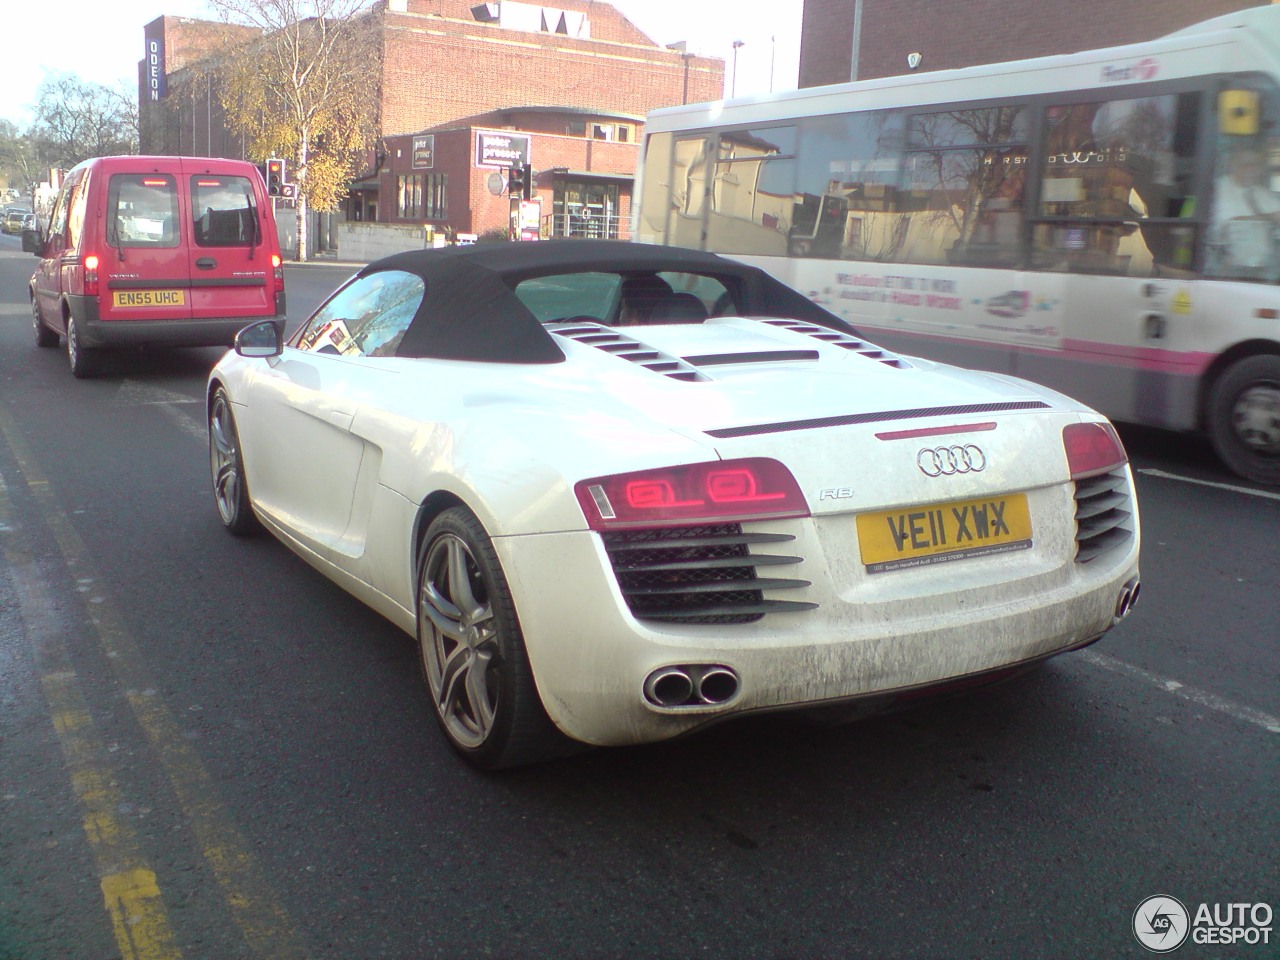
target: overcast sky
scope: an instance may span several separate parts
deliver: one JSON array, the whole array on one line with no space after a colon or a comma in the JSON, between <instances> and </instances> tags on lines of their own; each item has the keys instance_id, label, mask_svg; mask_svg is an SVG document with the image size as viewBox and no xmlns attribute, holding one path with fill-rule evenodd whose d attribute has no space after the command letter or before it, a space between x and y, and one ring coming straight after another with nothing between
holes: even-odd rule
<instances>
[{"instance_id":1,"label":"overcast sky","mask_svg":"<svg viewBox=\"0 0 1280 960\"><path fill-rule=\"evenodd\" d=\"M0 85L0 118L11 120L24 129L30 122L37 89L47 74L65 72L95 83L122 88L135 96L137 63L143 54L143 26L161 15L213 18L202 0L4 0L0 21L5 39L4 78ZM660 45L685 40L691 52L725 59L726 96L733 81L734 40L744 41L737 54L737 95L795 88L798 74L800 22L803 0L614 0L614 5Z\"/></svg>"}]
</instances>

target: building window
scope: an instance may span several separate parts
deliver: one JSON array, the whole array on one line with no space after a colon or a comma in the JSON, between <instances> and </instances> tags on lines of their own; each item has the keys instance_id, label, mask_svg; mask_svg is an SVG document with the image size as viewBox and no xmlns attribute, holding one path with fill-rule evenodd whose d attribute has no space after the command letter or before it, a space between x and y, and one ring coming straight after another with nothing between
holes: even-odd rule
<instances>
[{"instance_id":1,"label":"building window","mask_svg":"<svg viewBox=\"0 0 1280 960\"><path fill-rule=\"evenodd\" d=\"M592 138L596 140L609 141L613 140L613 129L612 125L606 124L592 124Z\"/></svg>"},{"instance_id":2,"label":"building window","mask_svg":"<svg viewBox=\"0 0 1280 960\"><path fill-rule=\"evenodd\" d=\"M406 220L447 219L447 174L416 174L398 177L397 206L397 218Z\"/></svg>"}]
</instances>

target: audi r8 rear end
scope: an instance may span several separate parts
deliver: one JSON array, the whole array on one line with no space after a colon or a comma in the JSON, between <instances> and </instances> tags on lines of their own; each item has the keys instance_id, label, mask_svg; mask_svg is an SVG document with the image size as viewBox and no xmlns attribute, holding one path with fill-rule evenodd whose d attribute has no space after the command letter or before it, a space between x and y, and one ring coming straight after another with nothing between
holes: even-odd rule
<instances>
[{"instance_id":1,"label":"audi r8 rear end","mask_svg":"<svg viewBox=\"0 0 1280 960\"><path fill-rule=\"evenodd\" d=\"M553 756L569 741L615 746L668 739L720 720L759 711L849 706L977 682L1091 643L1127 615L1138 596L1139 520L1131 473L1120 440L1105 418L1068 398L1026 382L890 354L753 267L677 248L591 242L404 254L369 265L333 295L285 344L271 323L248 328L209 379L210 453L216 500L224 525L238 535L261 524L320 571L416 636L438 720L453 747L475 765L492 770Z\"/></svg>"}]
</instances>

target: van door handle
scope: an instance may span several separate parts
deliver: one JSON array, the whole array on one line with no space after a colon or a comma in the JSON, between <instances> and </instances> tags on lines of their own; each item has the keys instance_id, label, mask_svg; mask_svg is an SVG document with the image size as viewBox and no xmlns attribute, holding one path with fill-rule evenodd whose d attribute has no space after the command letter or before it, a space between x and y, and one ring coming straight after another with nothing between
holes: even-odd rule
<instances>
[{"instance_id":1,"label":"van door handle","mask_svg":"<svg viewBox=\"0 0 1280 960\"><path fill-rule=\"evenodd\" d=\"M214 258L208 257L200 257L195 262L196 267L203 270L211 270L217 267L217 262Z\"/></svg>"}]
</instances>

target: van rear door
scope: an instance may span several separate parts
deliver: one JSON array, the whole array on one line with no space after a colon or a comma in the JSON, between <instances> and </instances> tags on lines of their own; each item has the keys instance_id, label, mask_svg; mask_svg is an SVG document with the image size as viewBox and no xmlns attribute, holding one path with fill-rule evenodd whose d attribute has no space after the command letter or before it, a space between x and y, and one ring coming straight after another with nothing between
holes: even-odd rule
<instances>
[{"instance_id":1,"label":"van rear door","mask_svg":"<svg viewBox=\"0 0 1280 960\"><path fill-rule=\"evenodd\" d=\"M212 173L193 170L194 164L183 164L190 200L189 220L192 231L192 243L190 247L192 316L196 320L229 317L274 316L276 307L275 279L271 257L274 247L263 226L271 223L263 216L254 180L245 173Z\"/></svg>"},{"instance_id":2,"label":"van rear door","mask_svg":"<svg viewBox=\"0 0 1280 960\"><path fill-rule=\"evenodd\" d=\"M182 232L182 222L179 178L173 173L112 173L108 180L104 229L108 250L99 259L99 274L102 284L98 311L102 320L170 320L191 318L190 267ZM86 255L98 252L85 247Z\"/></svg>"}]
</instances>

